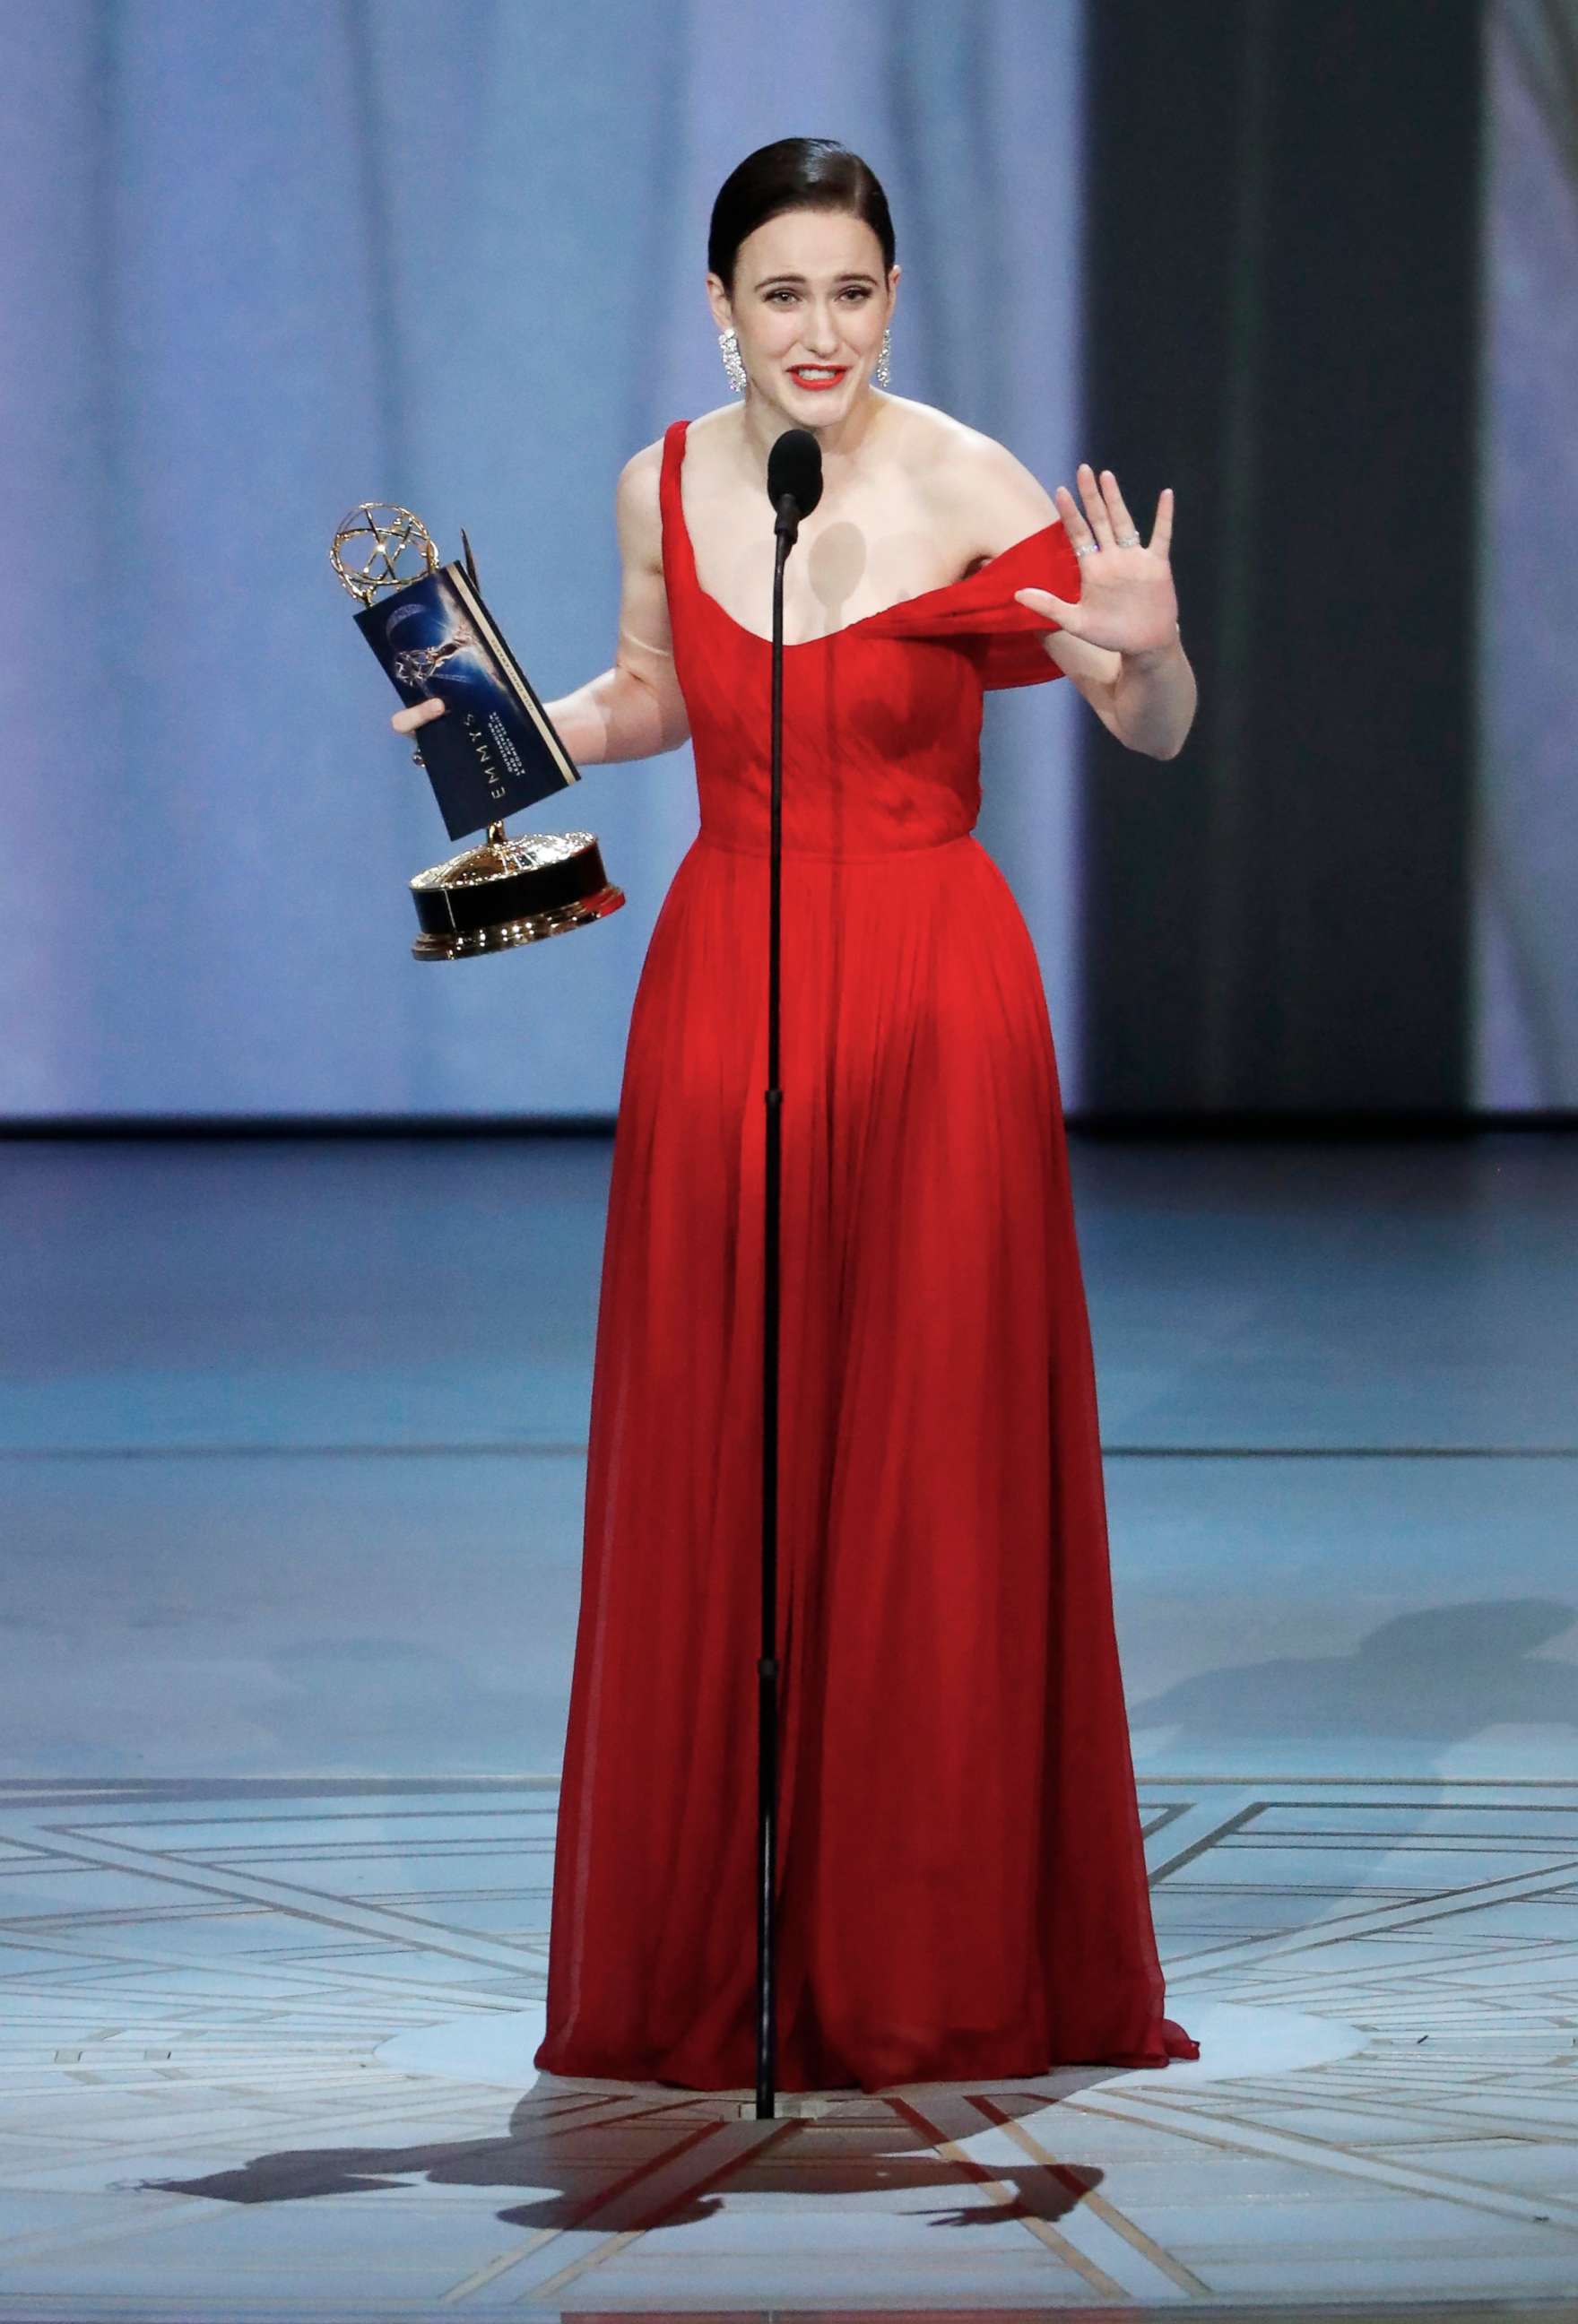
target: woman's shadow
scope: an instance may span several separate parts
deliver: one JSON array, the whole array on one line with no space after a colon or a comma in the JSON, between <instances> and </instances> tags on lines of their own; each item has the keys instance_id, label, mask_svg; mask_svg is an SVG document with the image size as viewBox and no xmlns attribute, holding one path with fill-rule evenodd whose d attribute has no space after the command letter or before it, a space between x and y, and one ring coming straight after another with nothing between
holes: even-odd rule
<instances>
[{"instance_id":1,"label":"woman's shadow","mask_svg":"<svg viewBox=\"0 0 1578 2324\"><path fill-rule=\"evenodd\" d=\"M701 2221L720 2211L726 2195L708 2190L725 2173L733 2189L760 2193L889 2194L900 2200L927 2187L955 2199L973 2173L947 2162L896 2112L886 2125L874 2113L881 2099L853 2090L828 2095L849 2099L872 2140L870 2153L851 2152L851 2122L833 2107L824 2119L840 2142L808 2180L805 2140L774 2135L792 2125L814 2137L817 2119L793 2116L753 2125L763 2135L748 2149L717 2135L740 2118L721 2107L706 2120L707 2093L653 2085L650 2094L621 2087L617 2099L586 2095L587 2086L547 2076L513 2103L507 2132L497 2138L279 2150L199 2177L119 2182L130 2190L186 2194L243 2206L388 2190L419 2175L433 2185L531 2190L531 2200L507 2204L495 2214L500 2224L539 2234L588 2227L610 2235ZM1103 2170L1058 2157L1047 2163L993 2163L983 2175L1011 2190L1011 2201L943 2202L927 2218L931 2227L990 2227L1024 2214L1056 2222L1101 2183ZM1057 2097L1130 2070L1093 2066L992 2088L992 2097L1009 2117L1039 2112ZM691 2189L673 2193L669 2167L687 2153L695 2166ZM644 2124L653 2134L651 2153L632 2162L630 2132ZM657 2195L650 2183L661 2168L667 2190ZM598 2153L605 2133L613 2138L614 2157Z\"/></svg>"}]
</instances>

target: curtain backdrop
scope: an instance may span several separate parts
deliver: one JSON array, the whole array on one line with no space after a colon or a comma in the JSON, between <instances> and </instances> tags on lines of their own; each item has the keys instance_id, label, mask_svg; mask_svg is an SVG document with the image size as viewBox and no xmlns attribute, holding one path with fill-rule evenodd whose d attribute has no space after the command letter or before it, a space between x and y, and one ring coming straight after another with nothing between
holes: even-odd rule
<instances>
[{"instance_id":1,"label":"curtain backdrop","mask_svg":"<svg viewBox=\"0 0 1578 2324\"><path fill-rule=\"evenodd\" d=\"M385 724L392 703L326 556L336 520L365 497L414 506L452 555L466 525L486 592L540 692L551 697L608 665L616 631L615 474L667 422L728 398L702 288L707 211L720 180L748 150L782 134L833 134L864 153L889 188L904 272L893 336L893 392L938 404L1003 439L1051 487L1089 447L1075 439L1080 20L1073 0L805 0L792 12L758 0L57 0L7 7L0 107L0 487L14 578L0 644L5 748L0 1117L574 1113L614 1108L631 998L653 917L697 820L688 752L602 770L531 823L595 828L630 907L604 926L518 955L436 969L411 962L409 875L449 850L424 779ZM984 837L1016 887L1046 971L1067 1097L1078 1097L1072 746L1084 707L1065 685L989 704Z\"/></svg>"},{"instance_id":2,"label":"curtain backdrop","mask_svg":"<svg viewBox=\"0 0 1578 2324\"><path fill-rule=\"evenodd\" d=\"M1482 67L1477 1L1102 0L1092 11L1085 96L1090 126L1089 403L1107 440L1133 446L1138 512L1167 481L1177 489L1180 624L1200 681L1200 715L1183 753L1158 770L1098 731L1088 752L1084 872L1088 1109L1114 1120L1459 1115L1472 1105L1473 818L1480 646L1474 593L1479 474Z\"/></svg>"}]
</instances>

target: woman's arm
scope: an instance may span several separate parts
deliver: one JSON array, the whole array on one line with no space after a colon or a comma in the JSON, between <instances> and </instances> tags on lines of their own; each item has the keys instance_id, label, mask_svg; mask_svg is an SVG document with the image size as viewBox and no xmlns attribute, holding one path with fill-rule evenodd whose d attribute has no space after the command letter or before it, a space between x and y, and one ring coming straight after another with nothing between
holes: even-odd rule
<instances>
[{"instance_id":1,"label":"woman's arm","mask_svg":"<svg viewBox=\"0 0 1578 2324\"><path fill-rule=\"evenodd\" d=\"M671 634L661 558L661 521L658 490L662 445L655 442L634 456L620 473L614 509L622 561L620 629L614 666L568 695L545 706L571 757L582 765L632 760L668 752L687 739L689 730L687 710L674 669Z\"/></svg>"},{"instance_id":2,"label":"woman's arm","mask_svg":"<svg viewBox=\"0 0 1578 2324\"><path fill-rule=\"evenodd\" d=\"M1152 651L1121 654L1121 669L1113 688L1113 733L1127 746L1159 760L1175 758L1182 749L1194 723L1197 706L1197 685L1176 624L1173 640Z\"/></svg>"},{"instance_id":3,"label":"woman's arm","mask_svg":"<svg viewBox=\"0 0 1578 2324\"><path fill-rule=\"evenodd\" d=\"M658 488L662 447L657 442L632 456L621 473L616 492L616 521L622 560L620 632L614 666L571 693L544 706L571 758L583 765L635 759L671 751L689 734L687 715L675 674L661 558L661 523ZM432 717L444 715L445 704L434 697L394 713L391 722L398 732L413 733Z\"/></svg>"},{"instance_id":4,"label":"woman's arm","mask_svg":"<svg viewBox=\"0 0 1578 2324\"><path fill-rule=\"evenodd\" d=\"M1096 541L1106 569L1118 562L1134 613L1121 606L1112 628L1118 636L1128 627L1147 642L1127 650L1098 643L1064 626L1045 634L1042 647L1118 740L1132 750L1160 759L1173 759L1182 748L1195 715L1197 693L1193 669L1181 645L1167 560L1173 506L1168 493L1149 549L1113 553L1112 509L1084 463L1076 476L1094 525L1066 488L1059 485L1056 500L1007 448L976 431L965 431L956 473L968 481L970 521L977 544L972 554L989 557L1052 521L1062 521L1073 546ZM1017 592L1020 602L1053 618L1084 619L1078 606L1064 606L1047 592ZM1102 589L1085 593L1103 601L1099 619L1106 621L1113 591L1103 572ZM1112 502L1121 511L1115 477L1112 477ZM1118 530L1130 530L1125 509Z\"/></svg>"},{"instance_id":5,"label":"woman's arm","mask_svg":"<svg viewBox=\"0 0 1578 2324\"><path fill-rule=\"evenodd\" d=\"M1158 649L1125 654L1093 645L1061 630L1047 632L1041 641L1047 655L1068 677L1107 728L1128 747L1162 760L1177 756L1193 724L1197 703L1197 684L1175 625L1174 639Z\"/></svg>"}]
</instances>

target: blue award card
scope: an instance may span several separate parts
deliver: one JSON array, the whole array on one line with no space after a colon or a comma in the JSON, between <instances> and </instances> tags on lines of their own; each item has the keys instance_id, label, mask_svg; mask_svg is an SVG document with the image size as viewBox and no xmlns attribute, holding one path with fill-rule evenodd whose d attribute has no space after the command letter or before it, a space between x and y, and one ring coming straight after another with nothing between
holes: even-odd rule
<instances>
[{"instance_id":1,"label":"blue award card","mask_svg":"<svg viewBox=\"0 0 1578 2324\"><path fill-rule=\"evenodd\" d=\"M461 838L581 779L527 678L516 662L464 566L450 562L355 613L355 621L407 706L435 696L446 703L445 715L423 725L415 736L450 839Z\"/></svg>"}]
</instances>

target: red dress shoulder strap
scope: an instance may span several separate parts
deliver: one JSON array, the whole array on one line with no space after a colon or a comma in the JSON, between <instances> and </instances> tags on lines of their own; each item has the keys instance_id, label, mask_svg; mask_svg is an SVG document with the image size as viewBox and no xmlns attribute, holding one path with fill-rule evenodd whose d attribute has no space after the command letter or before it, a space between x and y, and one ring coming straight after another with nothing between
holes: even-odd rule
<instances>
[{"instance_id":1,"label":"red dress shoulder strap","mask_svg":"<svg viewBox=\"0 0 1578 2324\"><path fill-rule=\"evenodd\" d=\"M680 475L688 421L683 418L669 424L663 434L660 483L662 557L666 583L671 595L679 581L694 591L697 587L693 553L683 513L680 488Z\"/></svg>"}]
</instances>

